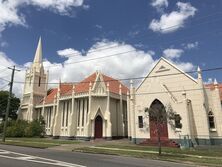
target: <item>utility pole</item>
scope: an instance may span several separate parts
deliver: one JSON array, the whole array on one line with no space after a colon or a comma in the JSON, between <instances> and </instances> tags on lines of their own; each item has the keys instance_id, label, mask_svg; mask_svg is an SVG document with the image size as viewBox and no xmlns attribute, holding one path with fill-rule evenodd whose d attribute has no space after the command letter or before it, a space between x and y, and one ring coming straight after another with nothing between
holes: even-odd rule
<instances>
[{"instance_id":1,"label":"utility pole","mask_svg":"<svg viewBox=\"0 0 222 167\"><path fill-rule=\"evenodd\" d=\"M4 125L3 133L2 142L5 142L6 132L8 118L10 106L11 99L12 93L13 83L14 79L14 75L15 71L21 71L17 69L15 69L15 66L13 66L13 68L9 67L7 68L12 70L11 78L11 82L9 83L10 87L9 90L9 94L8 98L6 111Z\"/></svg>"}]
</instances>

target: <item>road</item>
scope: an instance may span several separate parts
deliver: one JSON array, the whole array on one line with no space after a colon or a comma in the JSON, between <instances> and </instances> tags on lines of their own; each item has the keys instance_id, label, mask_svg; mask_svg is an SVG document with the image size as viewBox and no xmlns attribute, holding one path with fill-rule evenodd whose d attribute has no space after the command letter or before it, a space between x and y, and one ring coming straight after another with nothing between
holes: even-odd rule
<instances>
[{"instance_id":1,"label":"road","mask_svg":"<svg viewBox=\"0 0 222 167\"><path fill-rule=\"evenodd\" d=\"M12 166L21 167L149 167L185 167L189 165L186 165L169 162L153 160L128 157L114 156L110 155L94 154L83 153L73 152L68 152L60 151L45 149L40 149L24 147L13 146L5 145L0 145L0 167L14 167Z\"/></svg>"}]
</instances>

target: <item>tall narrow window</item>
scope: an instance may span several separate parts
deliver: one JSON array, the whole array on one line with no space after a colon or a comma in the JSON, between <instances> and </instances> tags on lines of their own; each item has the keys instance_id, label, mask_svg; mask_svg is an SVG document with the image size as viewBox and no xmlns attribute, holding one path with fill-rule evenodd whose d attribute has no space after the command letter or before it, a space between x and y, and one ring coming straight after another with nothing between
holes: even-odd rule
<instances>
[{"instance_id":1,"label":"tall narrow window","mask_svg":"<svg viewBox=\"0 0 222 167\"><path fill-rule=\"evenodd\" d=\"M143 128L143 116L138 116L139 128Z\"/></svg>"},{"instance_id":2,"label":"tall narrow window","mask_svg":"<svg viewBox=\"0 0 222 167\"><path fill-rule=\"evenodd\" d=\"M49 126L48 127L52 126L51 125L51 119L52 107L50 107L49 110Z\"/></svg>"},{"instance_id":3,"label":"tall narrow window","mask_svg":"<svg viewBox=\"0 0 222 167\"><path fill-rule=\"evenodd\" d=\"M78 100L78 128L80 125L80 106L81 108L80 104L80 100Z\"/></svg>"},{"instance_id":4,"label":"tall narrow window","mask_svg":"<svg viewBox=\"0 0 222 167\"><path fill-rule=\"evenodd\" d=\"M49 109L47 109L46 116L46 126L48 129L49 119L49 115L48 117Z\"/></svg>"},{"instance_id":5,"label":"tall narrow window","mask_svg":"<svg viewBox=\"0 0 222 167\"><path fill-rule=\"evenodd\" d=\"M40 88L41 82L41 77L39 77L38 87L39 86Z\"/></svg>"},{"instance_id":6,"label":"tall narrow window","mask_svg":"<svg viewBox=\"0 0 222 167\"><path fill-rule=\"evenodd\" d=\"M82 126L84 126L84 115L85 111L84 113L85 107L85 100L83 98L83 102L82 113Z\"/></svg>"},{"instance_id":7,"label":"tall narrow window","mask_svg":"<svg viewBox=\"0 0 222 167\"><path fill-rule=\"evenodd\" d=\"M63 106L62 119L62 127L64 127L65 115L65 102L63 102Z\"/></svg>"},{"instance_id":8,"label":"tall narrow window","mask_svg":"<svg viewBox=\"0 0 222 167\"><path fill-rule=\"evenodd\" d=\"M88 116L89 104L89 99L87 97L86 104L87 102L86 107L87 107L86 110L86 123L88 120Z\"/></svg>"},{"instance_id":9,"label":"tall narrow window","mask_svg":"<svg viewBox=\"0 0 222 167\"><path fill-rule=\"evenodd\" d=\"M87 101L87 113L88 115L89 105L89 99L87 99L86 103Z\"/></svg>"},{"instance_id":10,"label":"tall narrow window","mask_svg":"<svg viewBox=\"0 0 222 167\"><path fill-rule=\"evenodd\" d=\"M68 126L68 122L69 112L69 101L67 101L67 106L66 110L67 108L66 113L66 128Z\"/></svg>"},{"instance_id":11,"label":"tall narrow window","mask_svg":"<svg viewBox=\"0 0 222 167\"><path fill-rule=\"evenodd\" d=\"M208 115L209 125L210 129L215 129L214 115L212 111L209 111Z\"/></svg>"}]
</instances>

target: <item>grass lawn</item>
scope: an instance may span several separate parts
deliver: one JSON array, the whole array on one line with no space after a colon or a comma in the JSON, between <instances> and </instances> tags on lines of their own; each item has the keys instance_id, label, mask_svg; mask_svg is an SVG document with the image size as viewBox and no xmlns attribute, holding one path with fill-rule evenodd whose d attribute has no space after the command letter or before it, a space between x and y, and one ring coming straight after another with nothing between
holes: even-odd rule
<instances>
[{"instance_id":1,"label":"grass lawn","mask_svg":"<svg viewBox=\"0 0 222 167\"><path fill-rule=\"evenodd\" d=\"M219 148L210 148L206 149L196 148L186 149L182 150L178 148L164 147L162 147L162 152L168 153L181 154L185 154L201 156L222 157L222 151L221 147ZM135 150L150 151L158 151L158 148L154 146L144 146L136 145L132 144L134 145L101 145L96 147L114 148L127 149Z\"/></svg>"},{"instance_id":2,"label":"grass lawn","mask_svg":"<svg viewBox=\"0 0 222 167\"><path fill-rule=\"evenodd\" d=\"M6 138L6 142L4 144L0 139L0 144L12 145L21 146L37 148L47 148L55 146L57 146L65 144L76 144L80 143L80 141L70 140L51 139L49 138Z\"/></svg>"},{"instance_id":3,"label":"grass lawn","mask_svg":"<svg viewBox=\"0 0 222 167\"><path fill-rule=\"evenodd\" d=\"M72 151L75 151L93 153L108 154L115 155L128 156L140 158L149 158L159 160L164 160L176 162L181 162L181 161L186 163L198 165L215 166L222 166L222 150L218 149L201 149L183 150L176 148L162 148L162 152L163 152L161 156L158 156L157 150L158 151L157 147L142 146L132 145L133 146L127 145L99 145L101 146L93 147L89 147L77 148ZM112 150L114 149L120 149L118 150Z\"/></svg>"}]
</instances>

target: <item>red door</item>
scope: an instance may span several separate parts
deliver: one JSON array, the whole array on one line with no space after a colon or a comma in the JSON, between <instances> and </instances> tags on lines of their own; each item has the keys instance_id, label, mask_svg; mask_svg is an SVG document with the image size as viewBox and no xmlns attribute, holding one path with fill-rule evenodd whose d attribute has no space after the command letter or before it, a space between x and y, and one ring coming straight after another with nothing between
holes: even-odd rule
<instances>
[{"instance_id":1,"label":"red door","mask_svg":"<svg viewBox=\"0 0 222 167\"><path fill-rule=\"evenodd\" d=\"M95 135L94 133L95 138L102 138L102 134L103 128L102 130L103 122L102 117L98 115L95 120Z\"/></svg>"},{"instance_id":2,"label":"red door","mask_svg":"<svg viewBox=\"0 0 222 167\"><path fill-rule=\"evenodd\" d=\"M150 124L150 139L153 140L158 140L158 127L159 125L160 135L160 140L168 140L168 133L167 122L165 123L159 124L155 122L157 121L152 120L152 119L151 117L149 122Z\"/></svg>"},{"instance_id":3,"label":"red door","mask_svg":"<svg viewBox=\"0 0 222 167\"><path fill-rule=\"evenodd\" d=\"M168 140L168 128L167 124L166 111L164 106L158 99L154 100L150 107L153 112L154 113L150 114L149 120L150 132L150 139L153 140L158 140L158 129L159 127L160 136L160 140ZM159 117L161 121L157 122L158 119Z\"/></svg>"}]
</instances>

